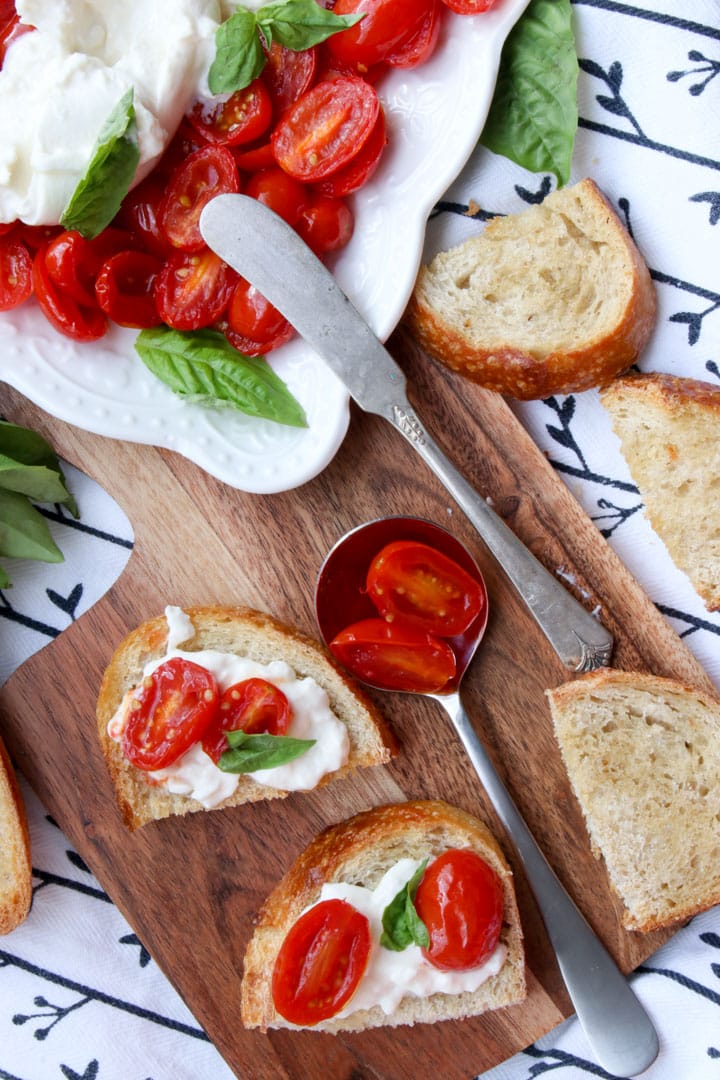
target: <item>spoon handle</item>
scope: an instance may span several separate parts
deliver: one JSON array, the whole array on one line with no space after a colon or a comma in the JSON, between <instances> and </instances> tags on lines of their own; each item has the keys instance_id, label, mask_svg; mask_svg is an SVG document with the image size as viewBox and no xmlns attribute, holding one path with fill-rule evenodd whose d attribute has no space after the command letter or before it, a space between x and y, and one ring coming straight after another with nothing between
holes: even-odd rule
<instances>
[{"instance_id":1,"label":"spoon handle","mask_svg":"<svg viewBox=\"0 0 720 1080\"><path fill-rule=\"evenodd\" d=\"M629 984L569 896L548 863L500 778L471 724L459 694L433 695L446 709L505 830L515 846L541 913L566 986L585 1034L601 1066L615 1076L634 1076L643 1071L655 1060L659 1047L656 1031Z\"/></svg>"},{"instance_id":2,"label":"spoon handle","mask_svg":"<svg viewBox=\"0 0 720 1080\"><path fill-rule=\"evenodd\" d=\"M414 412L398 403L394 408L391 422L418 452L460 506L525 602L540 628L566 667L578 672L589 671L608 664L613 647L613 638L609 631L577 601L555 577L545 568L448 459L426 430Z\"/></svg>"}]
</instances>

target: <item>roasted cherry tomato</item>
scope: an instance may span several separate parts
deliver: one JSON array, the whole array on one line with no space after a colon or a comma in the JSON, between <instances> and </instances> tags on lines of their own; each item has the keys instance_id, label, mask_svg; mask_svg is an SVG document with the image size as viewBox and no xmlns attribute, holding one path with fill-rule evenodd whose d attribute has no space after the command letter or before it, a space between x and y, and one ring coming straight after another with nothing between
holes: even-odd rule
<instances>
[{"instance_id":1,"label":"roasted cherry tomato","mask_svg":"<svg viewBox=\"0 0 720 1080\"><path fill-rule=\"evenodd\" d=\"M286 936L277 955L272 978L272 992L275 1008L287 1020L297 1025L312 1026L337 1014L351 998L367 966L371 944L371 936L368 919L344 900L332 899L320 902L301 915Z\"/></svg>"},{"instance_id":2,"label":"roasted cherry tomato","mask_svg":"<svg viewBox=\"0 0 720 1080\"><path fill-rule=\"evenodd\" d=\"M408 68L416 67L428 60L434 51L439 39L441 6L440 0L435 0L427 9L424 22L417 29L414 33L386 56L385 63L395 67Z\"/></svg>"},{"instance_id":3,"label":"roasted cherry tomato","mask_svg":"<svg viewBox=\"0 0 720 1080\"><path fill-rule=\"evenodd\" d=\"M99 306L118 325L141 329L158 325L162 321L158 313L154 297L154 282L163 265L160 259L146 252L127 250L115 254L103 264L95 283L95 293Z\"/></svg>"},{"instance_id":4,"label":"roasted cherry tomato","mask_svg":"<svg viewBox=\"0 0 720 1080\"><path fill-rule=\"evenodd\" d=\"M287 112L274 131L271 140L278 164L290 175L306 182L317 182L346 165L363 147L373 131L380 109L379 99L374 88L360 78L339 78L318 83L303 95Z\"/></svg>"},{"instance_id":5,"label":"roasted cherry tomato","mask_svg":"<svg viewBox=\"0 0 720 1080\"><path fill-rule=\"evenodd\" d=\"M262 72L262 78L269 91L275 114L278 118L311 86L315 77L317 65L317 51L315 47L298 51L284 47L277 42L273 42L267 54L267 60Z\"/></svg>"},{"instance_id":6,"label":"roasted cherry tomato","mask_svg":"<svg viewBox=\"0 0 720 1080\"><path fill-rule=\"evenodd\" d=\"M245 194L256 199L280 215L285 221L294 226L307 199L307 187L280 168L276 166L255 172L250 178L245 188Z\"/></svg>"},{"instance_id":7,"label":"roasted cherry tomato","mask_svg":"<svg viewBox=\"0 0 720 1080\"><path fill-rule=\"evenodd\" d=\"M225 317L227 322L226 335L231 343L242 352L248 355L260 355L275 348L289 340L293 333L292 328L288 322L255 286L240 277L228 303Z\"/></svg>"},{"instance_id":8,"label":"roasted cherry tomato","mask_svg":"<svg viewBox=\"0 0 720 1080\"><path fill-rule=\"evenodd\" d=\"M194 662L174 656L159 665L132 695L127 718L122 735L122 749L128 760L139 769L148 770L165 768L182 756L194 743L199 741L217 714L220 696L212 673Z\"/></svg>"},{"instance_id":9,"label":"roasted cherry tomato","mask_svg":"<svg viewBox=\"0 0 720 1080\"><path fill-rule=\"evenodd\" d=\"M453 560L431 546L411 540L399 540L386 545L371 562L367 577L367 591L373 603L386 620L391 621L400 618L425 632L450 637L463 633L483 610L485 602L484 590L476 580Z\"/></svg>"},{"instance_id":10,"label":"roasted cherry tomato","mask_svg":"<svg viewBox=\"0 0 720 1080\"><path fill-rule=\"evenodd\" d=\"M160 229L158 218L166 184L162 177L153 172L127 194L115 220L115 224L129 231L139 244L151 253L166 259L174 249Z\"/></svg>"},{"instance_id":11,"label":"roasted cherry tomato","mask_svg":"<svg viewBox=\"0 0 720 1080\"><path fill-rule=\"evenodd\" d=\"M354 217L346 202L338 198L322 195L315 195L303 208L295 225L296 231L318 256L343 248L351 239L354 229Z\"/></svg>"},{"instance_id":12,"label":"roasted cherry tomato","mask_svg":"<svg viewBox=\"0 0 720 1080\"><path fill-rule=\"evenodd\" d=\"M317 184L317 191L335 197L344 197L360 189L374 173L380 161L387 139L384 114L381 108L372 133L363 147L347 165L331 174Z\"/></svg>"},{"instance_id":13,"label":"roasted cherry tomato","mask_svg":"<svg viewBox=\"0 0 720 1080\"><path fill-rule=\"evenodd\" d=\"M464 15L478 14L486 11L493 7L495 0L442 0L446 7L459 14Z\"/></svg>"},{"instance_id":14,"label":"roasted cherry tomato","mask_svg":"<svg viewBox=\"0 0 720 1080\"><path fill-rule=\"evenodd\" d=\"M400 620L390 623L380 618L369 618L350 625L340 632L330 644L330 650L350 671L361 679L381 688L411 692L431 693L441 691L456 672L455 654L447 643Z\"/></svg>"},{"instance_id":15,"label":"roasted cherry tomato","mask_svg":"<svg viewBox=\"0 0 720 1080\"><path fill-rule=\"evenodd\" d=\"M223 313L232 295L237 276L215 253L207 249L193 253L177 252L168 259L155 280L154 296L157 309L162 321L176 330L199 329L210 325L218 320Z\"/></svg>"},{"instance_id":16,"label":"roasted cherry tomato","mask_svg":"<svg viewBox=\"0 0 720 1080\"><path fill-rule=\"evenodd\" d=\"M97 305L93 306L79 304L71 294L55 283L49 274L45 256L47 251L41 247L35 255L32 268L33 288L35 297L44 315L55 328L65 335L79 341L90 341L99 339L106 333L108 325L107 318Z\"/></svg>"},{"instance_id":17,"label":"roasted cherry tomato","mask_svg":"<svg viewBox=\"0 0 720 1080\"><path fill-rule=\"evenodd\" d=\"M503 916L503 885L496 872L472 850L454 849L443 853L428 866L418 887L414 901L416 911L428 930L431 943L423 953L435 967L446 970L465 970L479 966L492 954L499 940Z\"/></svg>"},{"instance_id":18,"label":"roasted cherry tomato","mask_svg":"<svg viewBox=\"0 0 720 1080\"><path fill-rule=\"evenodd\" d=\"M30 296L33 290L32 275L32 259L27 247L20 239L9 234L0 237L0 310L8 310L18 306Z\"/></svg>"},{"instance_id":19,"label":"roasted cherry tomato","mask_svg":"<svg viewBox=\"0 0 720 1080\"><path fill-rule=\"evenodd\" d=\"M96 307L95 282L103 263L115 254L134 246L133 237L125 231L109 226L95 238L88 240L75 230L64 231L50 241L45 250L45 260L48 272L54 283L81 305Z\"/></svg>"},{"instance_id":20,"label":"roasted cherry tomato","mask_svg":"<svg viewBox=\"0 0 720 1080\"><path fill-rule=\"evenodd\" d=\"M228 99L209 102L197 102L187 115L190 122L208 143L227 146L251 143L260 137L269 127L272 117L272 105L269 91L263 81L257 78L248 86L232 94Z\"/></svg>"},{"instance_id":21,"label":"roasted cherry tomato","mask_svg":"<svg viewBox=\"0 0 720 1080\"><path fill-rule=\"evenodd\" d=\"M276 167L277 164L271 143L267 141L256 146L246 148L234 149L233 155L237 168L242 172L248 172L252 173L262 169Z\"/></svg>"},{"instance_id":22,"label":"roasted cherry tomato","mask_svg":"<svg viewBox=\"0 0 720 1080\"><path fill-rule=\"evenodd\" d=\"M217 718L202 739L203 750L217 763L222 753L228 749L225 732L241 730L247 734L268 733L274 735L283 735L287 733L292 716L291 706L286 696L280 688L261 678L254 677L232 685L222 695Z\"/></svg>"},{"instance_id":23,"label":"roasted cherry tomato","mask_svg":"<svg viewBox=\"0 0 720 1080\"><path fill-rule=\"evenodd\" d=\"M333 8L335 14L362 14L363 18L352 26L330 37L326 43L328 51L340 60L350 64L369 67L378 63L386 62L389 57L402 51L408 43L422 33L428 18L437 4L437 0L337 0Z\"/></svg>"},{"instance_id":24,"label":"roasted cherry tomato","mask_svg":"<svg viewBox=\"0 0 720 1080\"><path fill-rule=\"evenodd\" d=\"M159 226L169 243L175 247L190 252L200 251L205 245L199 227L200 214L207 203L218 194L238 192L240 187L236 164L230 151L221 146L205 146L193 152L173 172L159 210Z\"/></svg>"}]
</instances>

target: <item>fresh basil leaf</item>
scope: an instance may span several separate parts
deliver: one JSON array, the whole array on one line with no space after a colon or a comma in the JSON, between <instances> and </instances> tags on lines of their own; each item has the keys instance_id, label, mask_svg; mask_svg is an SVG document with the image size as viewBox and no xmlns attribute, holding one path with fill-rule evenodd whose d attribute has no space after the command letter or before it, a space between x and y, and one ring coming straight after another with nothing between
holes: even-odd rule
<instances>
[{"instance_id":1,"label":"fresh basil leaf","mask_svg":"<svg viewBox=\"0 0 720 1080\"><path fill-rule=\"evenodd\" d=\"M337 15L321 6L314 0L282 0L262 6L257 13L257 24L269 42L275 40L284 46L295 51L300 51L321 43L334 34L347 28L363 18L363 14Z\"/></svg>"},{"instance_id":2,"label":"fresh basil leaf","mask_svg":"<svg viewBox=\"0 0 720 1080\"><path fill-rule=\"evenodd\" d=\"M12 585L11 579L7 573L1 566L0 569L0 589L6 589Z\"/></svg>"},{"instance_id":3,"label":"fresh basil leaf","mask_svg":"<svg viewBox=\"0 0 720 1080\"><path fill-rule=\"evenodd\" d=\"M53 449L41 435L29 429L4 421L0 421L0 453L25 466L44 467L58 474L63 486L62 493L50 499L44 499L39 496L34 496L40 501L58 502L66 506L75 518L79 518L79 511L75 499L67 488L62 468L58 458Z\"/></svg>"},{"instance_id":4,"label":"fresh basil leaf","mask_svg":"<svg viewBox=\"0 0 720 1080\"><path fill-rule=\"evenodd\" d=\"M85 174L78 184L63 212L60 222L64 228L76 230L89 240L98 235L116 215L134 177L140 158L137 140L132 87L123 96L104 124Z\"/></svg>"},{"instance_id":5,"label":"fresh basil leaf","mask_svg":"<svg viewBox=\"0 0 720 1080\"><path fill-rule=\"evenodd\" d=\"M267 734L247 734L241 730L226 732L226 737L231 749L222 754L218 763L221 770L232 773L246 773L271 768L285 764L300 756L315 744L315 740L310 740Z\"/></svg>"},{"instance_id":6,"label":"fresh basil leaf","mask_svg":"<svg viewBox=\"0 0 720 1080\"><path fill-rule=\"evenodd\" d=\"M495 92L480 141L484 146L533 172L549 172L555 174L559 186L564 186L569 180L572 154L578 121L577 89L578 67L570 0L532 0L524 14L510 32L503 48Z\"/></svg>"},{"instance_id":7,"label":"fresh basil leaf","mask_svg":"<svg viewBox=\"0 0 720 1080\"><path fill-rule=\"evenodd\" d=\"M266 59L257 28L257 21L254 13L244 8L238 8L231 17L218 27L215 37L215 57L209 71L208 78L209 90L214 94L232 93L249 85L260 73L265 65Z\"/></svg>"},{"instance_id":8,"label":"fresh basil leaf","mask_svg":"<svg viewBox=\"0 0 720 1080\"><path fill-rule=\"evenodd\" d=\"M401 951L413 944L426 948L430 942L428 930L417 913L414 904L415 895L428 863L426 858L406 884L386 907L382 916L383 931L380 940L382 946L393 951Z\"/></svg>"},{"instance_id":9,"label":"fresh basil leaf","mask_svg":"<svg viewBox=\"0 0 720 1080\"><path fill-rule=\"evenodd\" d=\"M27 466L0 453L0 488L24 494L35 502L48 503L63 502L68 492L59 474L45 466Z\"/></svg>"},{"instance_id":10,"label":"fresh basil leaf","mask_svg":"<svg viewBox=\"0 0 720 1080\"><path fill-rule=\"evenodd\" d=\"M48 562L63 562L63 556L52 537L45 519L23 494L16 492L0 489L0 555L16 558L23 558Z\"/></svg>"},{"instance_id":11,"label":"fresh basil leaf","mask_svg":"<svg viewBox=\"0 0 720 1080\"><path fill-rule=\"evenodd\" d=\"M141 331L135 343L136 350L148 369L176 393L187 401L214 406L231 406L249 415L296 427L307 427L305 412L284 384L262 357L247 357L232 347L222 333L211 329L183 332L161 326Z\"/></svg>"}]
</instances>

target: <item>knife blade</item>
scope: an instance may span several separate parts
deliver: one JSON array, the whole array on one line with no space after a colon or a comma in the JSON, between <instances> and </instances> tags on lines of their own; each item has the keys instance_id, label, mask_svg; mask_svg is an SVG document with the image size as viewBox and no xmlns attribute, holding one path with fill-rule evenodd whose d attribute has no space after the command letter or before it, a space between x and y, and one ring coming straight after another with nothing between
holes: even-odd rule
<instances>
[{"instance_id":1,"label":"knife blade","mask_svg":"<svg viewBox=\"0 0 720 1080\"><path fill-rule=\"evenodd\" d=\"M459 505L507 575L564 665L575 672L588 671L608 664L613 648L613 636L537 559L456 468L426 430L407 397L404 373L328 270L293 229L280 216L252 197L227 193L210 200L200 216L200 231L207 245L256 288L275 306L345 385L358 406L389 421L417 451Z\"/></svg>"}]
</instances>

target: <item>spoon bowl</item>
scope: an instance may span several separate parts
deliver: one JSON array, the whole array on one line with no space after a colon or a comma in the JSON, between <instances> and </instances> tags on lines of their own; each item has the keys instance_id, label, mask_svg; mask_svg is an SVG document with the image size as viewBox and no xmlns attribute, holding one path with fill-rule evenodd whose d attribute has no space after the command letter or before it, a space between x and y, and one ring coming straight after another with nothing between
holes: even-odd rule
<instances>
[{"instance_id":1,"label":"spoon bowl","mask_svg":"<svg viewBox=\"0 0 720 1080\"><path fill-rule=\"evenodd\" d=\"M371 561L388 543L401 539L424 542L454 560L481 585L485 604L463 633L447 640L456 656L456 674L438 691L423 693L439 702L448 714L476 772L520 860L542 916L564 980L583 1029L600 1064L613 1075L634 1076L646 1069L658 1054L659 1042L653 1025L620 970L579 911L550 866L513 801L467 715L460 696L460 683L485 633L488 615L487 591L479 568L466 548L442 527L416 517L386 517L358 526L340 539L329 552L319 571L315 594L316 617L321 635L328 649L340 631L356 622L379 615L368 594L365 581ZM349 668L354 677L379 690L398 689L365 680Z\"/></svg>"}]
</instances>

